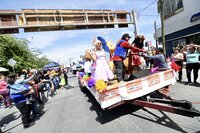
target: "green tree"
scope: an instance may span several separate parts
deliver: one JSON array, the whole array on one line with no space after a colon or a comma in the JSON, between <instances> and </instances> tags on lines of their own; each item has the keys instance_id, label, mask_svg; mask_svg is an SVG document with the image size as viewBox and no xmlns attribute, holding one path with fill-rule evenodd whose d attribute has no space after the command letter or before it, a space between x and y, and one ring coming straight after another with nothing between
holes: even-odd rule
<instances>
[{"instance_id":1,"label":"green tree","mask_svg":"<svg viewBox=\"0 0 200 133\"><path fill-rule=\"evenodd\" d=\"M10 58L12 58L17 61L17 64L15 66L16 71L20 71L23 69L37 69L41 68L46 64L50 61L49 60L46 56L41 57L37 57L42 53L37 49L30 49L28 46L29 41L27 39L17 38L13 36L9 35L0 35L0 66L8 68L9 70L13 70L12 69L7 63Z\"/></svg>"}]
</instances>

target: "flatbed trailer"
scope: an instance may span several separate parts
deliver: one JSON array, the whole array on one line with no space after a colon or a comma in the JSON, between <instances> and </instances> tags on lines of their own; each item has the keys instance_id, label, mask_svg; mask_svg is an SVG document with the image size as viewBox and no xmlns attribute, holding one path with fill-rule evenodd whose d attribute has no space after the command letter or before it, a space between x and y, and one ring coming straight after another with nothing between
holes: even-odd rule
<instances>
[{"instance_id":1,"label":"flatbed trailer","mask_svg":"<svg viewBox=\"0 0 200 133\"><path fill-rule=\"evenodd\" d=\"M164 111L173 113L190 117L196 117L200 116L200 112L198 110L194 109L191 103L191 102L183 100L175 100L172 98L168 99L164 99L163 94L162 95L157 91L160 89L166 86L175 84L176 82L175 75L176 75L174 70L173 69L169 69L169 70L162 71L155 73L151 74L150 72L144 76L143 77L139 76L136 76L136 79L121 83L108 86L107 87L104 91L100 92L94 86L90 88L88 86L87 81L83 81L85 80L81 77L78 77L79 86L83 92L85 89L89 90L101 107L103 109L104 109L108 110L121 105L125 103L130 103L138 106L151 108ZM151 97L152 92L159 96L157 97Z\"/></svg>"}]
</instances>

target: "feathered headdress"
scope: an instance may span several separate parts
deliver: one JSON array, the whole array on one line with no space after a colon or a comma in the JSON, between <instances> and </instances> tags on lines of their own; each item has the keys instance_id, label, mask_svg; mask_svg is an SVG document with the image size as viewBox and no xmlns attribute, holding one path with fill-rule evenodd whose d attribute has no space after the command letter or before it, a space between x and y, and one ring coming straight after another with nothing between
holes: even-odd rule
<instances>
[{"instance_id":1,"label":"feathered headdress","mask_svg":"<svg viewBox=\"0 0 200 133\"><path fill-rule=\"evenodd\" d=\"M144 43L145 37L141 35L137 35L139 36L136 36L133 42L131 43L135 45L133 46L140 48L141 50L144 46ZM142 41L142 42L141 43L141 41Z\"/></svg>"},{"instance_id":2,"label":"feathered headdress","mask_svg":"<svg viewBox=\"0 0 200 133\"><path fill-rule=\"evenodd\" d=\"M145 40L145 37L143 35L139 35L135 37L139 39L141 40Z\"/></svg>"}]
</instances>

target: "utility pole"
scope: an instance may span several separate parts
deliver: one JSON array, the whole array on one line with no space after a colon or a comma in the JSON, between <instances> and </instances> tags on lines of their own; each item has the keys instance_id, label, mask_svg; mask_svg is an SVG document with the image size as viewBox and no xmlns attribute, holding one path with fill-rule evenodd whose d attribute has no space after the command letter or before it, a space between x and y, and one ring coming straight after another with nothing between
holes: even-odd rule
<instances>
[{"instance_id":1,"label":"utility pole","mask_svg":"<svg viewBox=\"0 0 200 133\"><path fill-rule=\"evenodd\" d=\"M15 73L15 69L13 65L12 68L14 73Z\"/></svg>"},{"instance_id":2,"label":"utility pole","mask_svg":"<svg viewBox=\"0 0 200 133\"><path fill-rule=\"evenodd\" d=\"M164 1L163 0L159 0L159 8L161 16L161 26L162 30L161 28L162 32L162 44L164 51L164 55L166 55L166 50L165 39L164 26L164 10L163 5L164 7Z\"/></svg>"},{"instance_id":3,"label":"utility pole","mask_svg":"<svg viewBox=\"0 0 200 133\"><path fill-rule=\"evenodd\" d=\"M157 37L157 33L156 28L157 30L156 25L156 21L154 21L154 25L155 35L156 47L157 49L158 47Z\"/></svg>"},{"instance_id":4,"label":"utility pole","mask_svg":"<svg viewBox=\"0 0 200 133\"><path fill-rule=\"evenodd\" d=\"M69 58L70 68L72 67L71 60L74 58Z\"/></svg>"},{"instance_id":5,"label":"utility pole","mask_svg":"<svg viewBox=\"0 0 200 133\"><path fill-rule=\"evenodd\" d=\"M133 16L132 20L133 18L134 29L135 31L134 32L135 36L138 35L138 31L137 24L136 14L135 10L132 10L132 18Z\"/></svg>"}]
</instances>

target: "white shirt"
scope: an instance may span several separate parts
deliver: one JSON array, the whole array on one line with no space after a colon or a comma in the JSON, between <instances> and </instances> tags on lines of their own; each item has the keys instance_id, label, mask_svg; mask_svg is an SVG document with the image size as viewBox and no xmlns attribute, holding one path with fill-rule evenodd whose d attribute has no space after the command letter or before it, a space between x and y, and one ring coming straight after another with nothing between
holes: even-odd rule
<instances>
[{"instance_id":1,"label":"white shirt","mask_svg":"<svg viewBox=\"0 0 200 133\"><path fill-rule=\"evenodd\" d=\"M179 53L173 56L175 59L175 60L179 61L180 60L184 60L184 57L182 53Z\"/></svg>"},{"instance_id":2,"label":"white shirt","mask_svg":"<svg viewBox=\"0 0 200 133\"><path fill-rule=\"evenodd\" d=\"M84 65L84 69L85 73L91 73L91 62L90 61L86 61Z\"/></svg>"}]
</instances>

